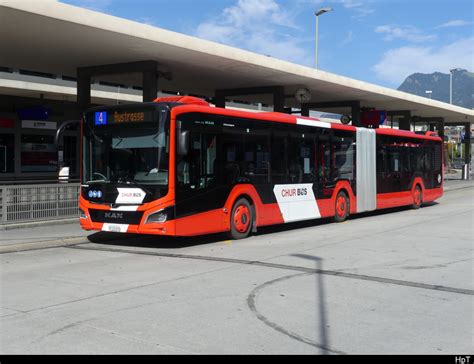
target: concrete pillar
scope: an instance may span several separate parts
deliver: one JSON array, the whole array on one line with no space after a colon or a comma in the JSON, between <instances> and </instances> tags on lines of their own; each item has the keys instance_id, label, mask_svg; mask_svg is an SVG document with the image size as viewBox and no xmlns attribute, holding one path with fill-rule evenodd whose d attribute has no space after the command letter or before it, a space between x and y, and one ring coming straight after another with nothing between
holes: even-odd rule
<instances>
[{"instance_id":1,"label":"concrete pillar","mask_svg":"<svg viewBox=\"0 0 474 364\"><path fill-rule=\"evenodd\" d=\"M436 126L438 134L442 139L444 142L444 120L443 118L439 118L439 120L437 122Z\"/></svg>"},{"instance_id":2,"label":"concrete pillar","mask_svg":"<svg viewBox=\"0 0 474 364\"><path fill-rule=\"evenodd\" d=\"M220 90L216 90L215 94L214 103L216 107L225 108L226 104L226 100L224 92Z\"/></svg>"},{"instance_id":3,"label":"concrete pillar","mask_svg":"<svg viewBox=\"0 0 474 364\"><path fill-rule=\"evenodd\" d=\"M276 87L273 93L274 112L278 112L283 113L285 112L285 101L284 88L282 87Z\"/></svg>"},{"instance_id":4,"label":"concrete pillar","mask_svg":"<svg viewBox=\"0 0 474 364\"><path fill-rule=\"evenodd\" d=\"M91 78L94 76L115 74L138 73L142 73L143 99L144 102L152 101L157 97L158 87L158 62L150 60L148 61L142 61L105 65L94 66L78 68L77 73L78 78L77 85L77 102L81 113L91 105Z\"/></svg>"},{"instance_id":5,"label":"concrete pillar","mask_svg":"<svg viewBox=\"0 0 474 364\"><path fill-rule=\"evenodd\" d=\"M310 107L306 104L302 104L301 111L301 116L309 117L310 111Z\"/></svg>"},{"instance_id":6,"label":"concrete pillar","mask_svg":"<svg viewBox=\"0 0 474 364\"><path fill-rule=\"evenodd\" d=\"M22 141L21 143L22 130L22 126L21 121L19 117L15 120L14 127L14 154L15 158L14 163L14 177L20 177L22 172L21 171L21 149Z\"/></svg>"},{"instance_id":7,"label":"concrete pillar","mask_svg":"<svg viewBox=\"0 0 474 364\"><path fill-rule=\"evenodd\" d=\"M356 101L352 103L351 108L352 123L351 124L356 127L360 127L361 125L361 121L360 102L358 101Z\"/></svg>"},{"instance_id":8,"label":"concrete pillar","mask_svg":"<svg viewBox=\"0 0 474 364\"><path fill-rule=\"evenodd\" d=\"M399 125L399 129L402 130L406 130L410 131L411 127L411 114L409 111L403 113L403 117L404 118L400 119Z\"/></svg>"},{"instance_id":9,"label":"concrete pillar","mask_svg":"<svg viewBox=\"0 0 474 364\"><path fill-rule=\"evenodd\" d=\"M388 116L392 118L392 128L393 126L393 117L396 116L402 116L402 117L399 121L399 129L402 130L410 130L411 120L411 112L408 110L398 110L394 111L390 111L388 112Z\"/></svg>"},{"instance_id":10,"label":"concrete pillar","mask_svg":"<svg viewBox=\"0 0 474 364\"><path fill-rule=\"evenodd\" d=\"M465 163L467 166L467 172L465 176L464 176L466 180L470 180L471 178L470 174L471 162L471 134L470 123L466 123L465 125L464 150L464 157Z\"/></svg>"},{"instance_id":11,"label":"concrete pillar","mask_svg":"<svg viewBox=\"0 0 474 364\"><path fill-rule=\"evenodd\" d=\"M143 102L151 102L157 98L158 88L158 69L151 70L147 70L143 72Z\"/></svg>"},{"instance_id":12,"label":"concrete pillar","mask_svg":"<svg viewBox=\"0 0 474 364\"><path fill-rule=\"evenodd\" d=\"M80 113L84 112L84 110L88 109L91 105L91 77L90 73L80 69L78 69L77 80L77 103Z\"/></svg>"}]
</instances>

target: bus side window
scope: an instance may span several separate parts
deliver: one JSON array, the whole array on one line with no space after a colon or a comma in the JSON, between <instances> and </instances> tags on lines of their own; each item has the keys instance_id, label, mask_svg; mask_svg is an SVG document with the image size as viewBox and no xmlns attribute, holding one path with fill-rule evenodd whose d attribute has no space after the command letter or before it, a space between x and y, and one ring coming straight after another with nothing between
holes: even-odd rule
<instances>
[{"instance_id":1,"label":"bus side window","mask_svg":"<svg viewBox=\"0 0 474 364\"><path fill-rule=\"evenodd\" d=\"M352 181L354 177L354 160L355 154L354 141L354 137L352 133L350 133L339 131L335 131L333 140L334 150L334 178L339 179L343 179L347 180Z\"/></svg>"},{"instance_id":2,"label":"bus side window","mask_svg":"<svg viewBox=\"0 0 474 364\"><path fill-rule=\"evenodd\" d=\"M376 167L377 189L378 193L382 193L386 191L386 186L384 182L385 174L385 151L384 136L378 135L376 137ZM356 180L358 177L356 175Z\"/></svg>"},{"instance_id":3,"label":"bus side window","mask_svg":"<svg viewBox=\"0 0 474 364\"><path fill-rule=\"evenodd\" d=\"M271 177L273 184L283 184L287 183L287 161L288 157L287 150L287 133L284 125L274 125L273 130L271 144L271 158L272 162Z\"/></svg>"},{"instance_id":4,"label":"bus side window","mask_svg":"<svg viewBox=\"0 0 474 364\"><path fill-rule=\"evenodd\" d=\"M268 126L264 124L257 124L252 128L245 129L244 147L245 149L244 154L243 173L245 177L255 184L263 184L270 183L271 177L270 132L269 134Z\"/></svg>"},{"instance_id":5,"label":"bus side window","mask_svg":"<svg viewBox=\"0 0 474 364\"><path fill-rule=\"evenodd\" d=\"M315 133L312 127L298 126L297 131L293 131L289 134L288 153L288 183L311 183L317 181L317 173L315 159Z\"/></svg>"},{"instance_id":6,"label":"bus side window","mask_svg":"<svg viewBox=\"0 0 474 364\"><path fill-rule=\"evenodd\" d=\"M396 152L392 151L391 156L391 163L392 161L391 168L392 168L391 171L399 173L400 171L400 155L398 151Z\"/></svg>"},{"instance_id":7,"label":"bus side window","mask_svg":"<svg viewBox=\"0 0 474 364\"><path fill-rule=\"evenodd\" d=\"M320 181L324 183L328 183L331 179L331 161L330 154L331 156L330 146L329 142L319 142L319 169L318 174Z\"/></svg>"},{"instance_id":8,"label":"bus side window","mask_svg":"<svg viewBox=\"0 0 474 364\"><path fill-rule=\"evenodd\" d=\"M302 134L294 131L289 134L288 153L288 180L287 182L292 184L297 183L302 183L303 179L303 164L301 156L301 148L304 141Z\"/></svg>"},{"instance_id":9,"label":"bus side window","mask_svg":"<svg viewBox=\"0 0 474 364\"><path fill-rule=\"evenodd\" d=\"M209 187L216 183L215 175L217 143L217 135L205 134L191 133L190 140L190 147L188 155L181 157L177 164L177 177L178 185L187 189L197 190Z\"/></svg>"},{"instance_id":10,"label":"bus side window","mask_svg":"<svg viewBox=\"0 0 474 364\"><path fill-rule=\"evenodd\" d=\"M239 162L240 158L238 158L240 154L239 152L237 143L231 142L225 144L223 149L225 154L224 157L224 183L228 185L232 185L236 183L241 175L240 165Z\"/></svg>"}]
</instances>

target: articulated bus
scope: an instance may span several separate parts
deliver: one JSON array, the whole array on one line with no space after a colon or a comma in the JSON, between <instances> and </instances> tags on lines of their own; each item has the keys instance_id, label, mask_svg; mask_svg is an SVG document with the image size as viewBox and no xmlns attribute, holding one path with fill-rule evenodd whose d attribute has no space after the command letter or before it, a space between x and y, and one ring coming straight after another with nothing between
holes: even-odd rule
<instances>
[{"instance_id":1,"label":"articulated bus","mask_svg":"<svg viewBox=\"0 0 474 364\"><path fill-rule=\"evenodd\" d=\"M346 220L350 214L400 206L419 206L443 196L442 139L429 132L423 134L383 128L371 129L326 122L317 119L278 113L255 113L212 107L203 100L187 96L161 98L149 103L94 108L87 111L82 122L82 154L80 209L82 229L128 233L185 236L225 232L233 239L244 238L262 226L329 217L338 222Z\"/></svg>"}]
</instances>

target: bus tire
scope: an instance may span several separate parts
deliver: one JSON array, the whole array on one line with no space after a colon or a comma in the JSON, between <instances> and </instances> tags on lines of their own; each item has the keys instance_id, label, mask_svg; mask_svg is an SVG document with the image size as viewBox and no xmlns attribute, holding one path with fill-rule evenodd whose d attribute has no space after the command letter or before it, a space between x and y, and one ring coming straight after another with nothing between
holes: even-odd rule
<instances>
[{"instance_id":1,"label":"bus tire","mask_svg":"<svg viewBox=\"0 0 474 364\"><path fill-rule=\"evenodd\" d=\"M350 202L346 192L342 191L341 191L337 194L335 204L335 212L334 221L339 223L344 221L348 218L350 210Z\"/></svg>"},{"instance_id":2,"label":"bus tire","mask_svg":"<svg viewBox=\"0 0 474 364\"><path fill-rule=\"evenodd\" d=\"M421 206L423 201L422 195L422 191L420 186L418 185L416 185L413 194L413 203L412 207L415 209L419 209Z\"/></svg>"},{"instance_id":3,"label":"bus tire","mask_svg":"<svg viewBox=\"0 0 474 364\"><path fill-rule=\"evenodd\" d=\"M247 238L249 235L252 229L254 217L253 214L253 210L248 200L244 198L239 198L234 204L232 208L230 219L230 229L227 233L228 237L235 240Z\"/></svg>"}]
</instances>

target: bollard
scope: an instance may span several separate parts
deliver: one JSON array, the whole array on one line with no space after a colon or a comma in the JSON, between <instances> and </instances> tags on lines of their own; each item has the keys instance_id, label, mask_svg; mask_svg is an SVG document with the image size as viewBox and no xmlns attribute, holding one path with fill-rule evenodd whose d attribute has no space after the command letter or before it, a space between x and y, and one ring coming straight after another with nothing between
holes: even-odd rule
<instances>
[{"instance_id":1,"label":"bollard","mask_svg":"<svg viewBox=\"0 0 474 364\"><path fill-rule=\"evenodd\" d=\"M470 164L467 163L463 165L462 170L462 180L470 180Z\"/></svg>"}]
</instances>

